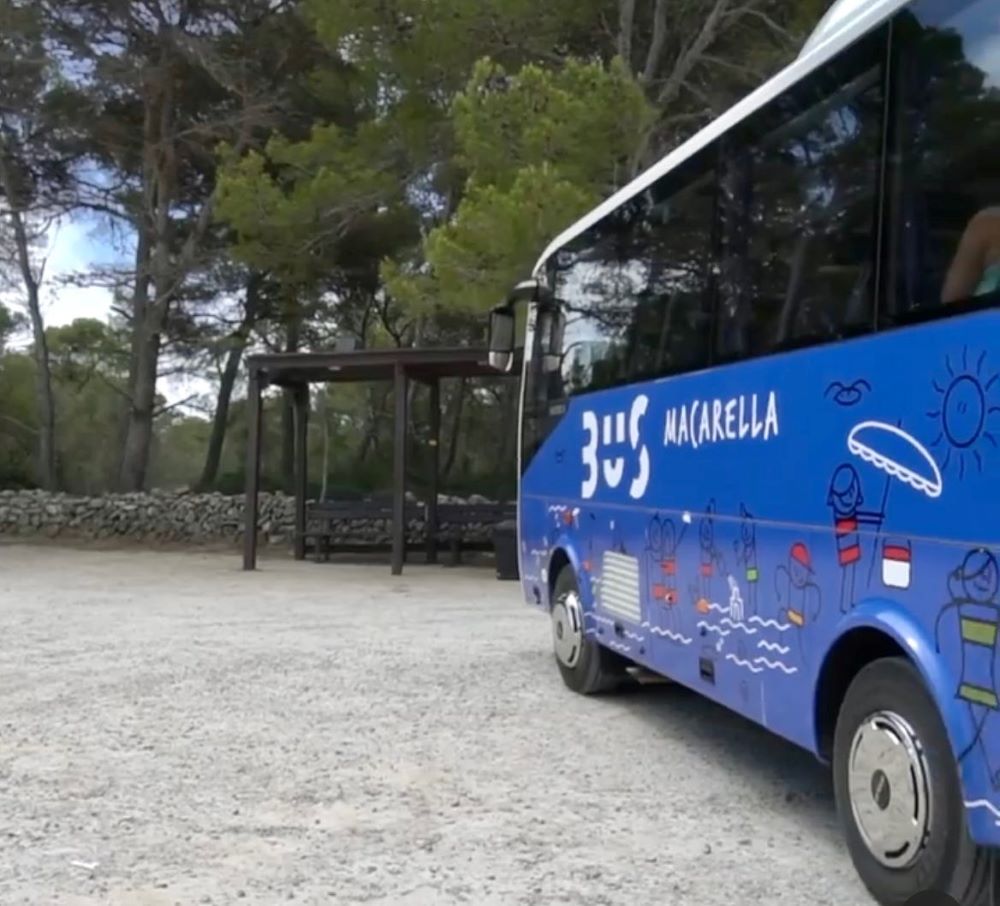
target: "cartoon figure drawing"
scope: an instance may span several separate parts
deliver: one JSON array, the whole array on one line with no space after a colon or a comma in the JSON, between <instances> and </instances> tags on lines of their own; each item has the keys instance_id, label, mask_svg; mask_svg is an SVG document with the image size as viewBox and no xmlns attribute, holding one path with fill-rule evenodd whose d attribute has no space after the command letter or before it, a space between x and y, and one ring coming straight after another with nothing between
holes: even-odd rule
<instances>
[{"instance_id":1,"label":"cartoon figure drawing","mask_svg":"<svg viewBox=\"0 0 1000 906\"><path fill-rule=\"evenodd\" d=\"M686 532L686 525L682 528L679 534L673 521L655 516L648 526L646 535L648 579L652 598L668 608L675 607L679 602L677 583L678 571L677 555L679 546Z\"/></svg>"},{"instance_id":2,"label":"cartoon figure drawing","mask_svg":"<svg viewBox=\"0 0 1000 906\"><path fill-rule=\"evenodd\" d=\"M895 425L877 421L867 421L854 426L848 437L848 448L852 455L886 475L886 482L880 508L874 512L861 510L861 480L851 466L842 466L837 472L831 485L829 500L835 514L839 558L843 573L843 584L841 606L844 612L855 606L854 583L857 561L861 559L860 527L865 524L875 525L868 575L868 586L873 583L883 525L894 480L932 500L939 499L945 490L941 468L927 448L915 437L903 430L901 422ZM882 544L883 578L887 587L906 587L892 582L907 581L912 564L906 546ZM845 563L845 557L857 556L853 564ZM889 561L896 561L887 572L884 565ZM851 513L852 507L857 510L856 519ZM854 541L858 544L851 552Z\"/></svg>"},{"instance_id":3,"label":"cartoon figure drawing","mask_svg":"<svg viewBox=\"0 0 1000 906\"><path fill-rule=\"evenodd\" d=\"M721 552L716 545L715 536L715 500L709 503L705 513L700 522L699 531L700 558L697 609L702 615L709 612L713 603L714 579L716 573L725 574L725 568Z\"/></svg>"},{"instance_id":4,"label":"cartoon figure drawing","mask_svg":"<svg viewBox=\"0 0 1000 906\"><path fill-rule=\"evenodd\" d=\"M801 658L805 663L803 635L802 630L818 620L822 609L822 601L820 589L815 581L811 555L806 543L796 542L790 548L787 565L778 566L775 576L775 587L779 609L779 618L781 622L786 623L800 630L796 635Z\"/></svg>"},{"instance_id":5,"label":"cartoon figure drawing","mask_svg":"<svg viewBox=\"0 0 1000 906\"><path fill-rule=\"evenodd\" d=\"M1000 567L993 553L979 548L968 553L962 565L949 576L950 602L940 611L935 628L937 649L940 653L944 619L951 611L956 611L962 655L961 675L956 697L969 705L974 730L973 738L958 758L963 762L978 746L982 752L994 790L1000 791L1000 749L995 738L990 745L986 729L1000 727L1000 693L997 686L996 665L1000 640Z\"/></svg>"},{"instance_id":6,"label":"cartoon figure drawing","mask_svg":"<svg viewBox=\"0 0 1000 906\"><path fill-rule=\"evenodd\" d=\"M756 525L752 515L742 503L740 509L741 521L740 538L734 541L734 545L737 563L743 570L746 582L746 593L744 602L746 617L756 616L758 612L757 599L757 592L760 575L757 557Z\"/></svg>"},{"instance_id":7,"label":"cartoon figure drawing","mask_svg":"<svg viewBox=\"0 0 1000 906\"><path fill-rule=\"evenodd\" d=\"M841 572L840 606L842 613L848 613L855 605L856 570L863 557L861 535L862 526L871 525L880 529L884 520L885 502L888 495L888 481L881 509L876 511L862 510L864 500L860 476L852 465L843 464L836 470L829 488L828 503L833 513L838 562Z\"/></svg>"},{"instance_id":8,"label":"cartoon figure drawing","mask_svg":"<svg viewBox=\"0 0 1000 906\"><path fill-rule=\"evenodd\" d=\"M730 604L729 619L735 623L742 623L745 616L745 607L741 592L738 584L734 577L730 576L728 578L730 593L729 606Z\"/></svg>"}]
</instances>

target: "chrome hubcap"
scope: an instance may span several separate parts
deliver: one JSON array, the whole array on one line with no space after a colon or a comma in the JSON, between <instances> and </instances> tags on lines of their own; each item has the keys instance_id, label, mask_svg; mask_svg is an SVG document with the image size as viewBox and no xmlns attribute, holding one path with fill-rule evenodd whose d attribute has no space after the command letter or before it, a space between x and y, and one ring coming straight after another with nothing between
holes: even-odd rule
<instances>
[{"instance_id":1,"label":"chrome hubcap","mask_svg":"<svg viewBox=\"0 0 1000 906\"><path fill-rule=\"evenodd\" d=\"M554 648L557 660L567 668L575 667L581 656L583 641L582 611L578 594L574 592L569 592L553 604L551 616Z\"/></svg>"},{"instance_id":2,"label":"chrome hubcap","mask_svg":"<svg viewBox=\"0 0 1000 906\"><path fill-rule=\"evenodd\" d=\"M929 771L923 749L915 732L903 718L891 712L878 712L870 717L858 728L851 746L848 781L850 801L855 823L869 851L884 866L891 869L906 869L918 858L930 831L932 802Z\"/></svg>"}]
</instances>

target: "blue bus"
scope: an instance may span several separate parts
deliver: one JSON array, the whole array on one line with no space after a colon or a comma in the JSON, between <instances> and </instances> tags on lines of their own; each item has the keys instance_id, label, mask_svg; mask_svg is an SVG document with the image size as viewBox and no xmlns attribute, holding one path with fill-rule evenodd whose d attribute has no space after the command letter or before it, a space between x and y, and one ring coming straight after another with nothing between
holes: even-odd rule
<instances>
[{"instance_id":1,"label":"blue bus","mask_svg":"<svg viewBox=\"0 0 1000 906\"><path fill-rule=\"evenodd\" d=\"M611 691L642 670L688 686L830 762L851 859L877 902L897 906L930 889L968 906L1000 904L1000 688L997 671L1000 636L1000 5L997 0L840 0L792 65L554 240L526 282L490 315L491 354L498 367L521 368L519 535L521 576L527 601L550 614L555 658L565 684L583 695Z\"/></svg>"}]
</instances>

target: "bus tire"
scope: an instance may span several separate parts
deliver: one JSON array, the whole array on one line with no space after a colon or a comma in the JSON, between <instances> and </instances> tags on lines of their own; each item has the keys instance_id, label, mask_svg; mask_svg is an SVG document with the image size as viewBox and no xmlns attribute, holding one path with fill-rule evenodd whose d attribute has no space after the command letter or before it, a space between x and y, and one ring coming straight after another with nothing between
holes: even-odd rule
<instances>
[{"instance_id":1,"label":"bus tire","mask_svg":"<svg viewBox=\"0 0 1000 906\"><path fill-rule=\"evenodd\" d=\"M992 894L997 868L996 854L975 844L969 836L957 765L938 707L915 667L903 657L878 659L861 670L849 688L840 711L835 733L833 764L837 808L854 865L871 894L882 906L904 906L915 894L931 891L947 893L963 906L993 906ZM902 820L892 818L897 808Z\"/></svg>"},{"instance_id":2,"label":"bus tire","mask_svg":"<svg viewBox=\"0 0 1000 906\"><path fill-rule=\"evenodd\" d=\"M562 678L567 687L580 694L592 695L614 691L627 679L627 662L598 643L584 632L582 603L580 599L578 583L571 567L567 566L562 569L556 579L553 592L551 614L554 654Z\"/></svg>"}]
</instances>

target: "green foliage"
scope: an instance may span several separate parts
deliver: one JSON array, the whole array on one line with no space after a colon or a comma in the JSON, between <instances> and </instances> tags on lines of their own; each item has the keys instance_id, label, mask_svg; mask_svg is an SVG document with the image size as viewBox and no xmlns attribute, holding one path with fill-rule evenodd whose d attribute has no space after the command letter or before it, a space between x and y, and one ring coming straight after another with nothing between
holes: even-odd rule
<instances>
[{"instance_id":1,"label":"green foliage","mask_svg":"<svg viewBox=\"0 0 1000 906\"><path fill-rule=\"evenodd\" d=\"M25 326L25 320L24 316L11 310L2 303L0 303L0 355L4 352L12 337Z\"/></svg>"},{"instance_id":2,"label":"green foliage","mask_svg":"<svg viewBox=\"0 0 1000 906\"><path fill-rule=\"evenodd\" d=\"M609 7L607 0L550 0L542 5L533 0L387 0L377 3L366 0L305 0L306 13L324 44L345 54L365 73L368 84L389 87L410 96L418 96L445 113L452 97L464 85L475 62L487 55L505 65L518 66L533 60L554 60L558 54L593 48L593 34L600 29L601 13Z\"/></svg>"},{"instance_id":3,"label":"green foliage","mask_svg":"<svg viewBox=\"0 0 1000 906\"><path fill-rule=\"evenodd\" d=\"M355 223L365 218L389 220L399 216L398 207L387 207L400 188L385 159L385 142L380 128L373 123L352 135L333 124L316 127L307 141L293 142L282 136L271 138L263 152L252 152L239 160L228 154L217 186L218 216L235 230L238 238L233 250L241 260L261 270L268 270L290 285L309 285L329 270L328 253Z\"/></svg>"},{"instance_id":4,"label":"green foliage","mask_svg":"<svg viewBox=\"0 0 1000 906\"><path fill-rule=\"evenodd\" d=\"M387 286L401 304L414 310L428 312L445 309L455 312L481 314L497 303L515 282L528 273L546 239L587 210L597 199L596 192L566 179L551 165L524 167L507 190L496 185L472 186L452 220L431 233L426 243L426 258L433 269L430 274L407 275L390 262L383 271Z\"/></svg>"},{"instance_id":5,"label":"green foliage","mask_svg":"<svg viewBox=\"0 0 1000 906\"><path fill-rule=\"evenodd\" d=\"M117 446L114 441L120 430L121 392L117 384L127 368L127 350L121 344L121 334L98 321L81 319L63 327L50 329L45 333L50 349L54 391L57 407L56 456L61 487L72 492L90 494L107 490L117 462ZM37 415L35 409L35 385L36 363L29 352L0 354L0 488L33 484L33 453L37 432Z\"/></svg>"},{"instance_id":6,"label":"green foliage","mask_svg":"<svg viewBox=\"0 0 1000 906\"><path fill-rule=\"evenodd\" d=\"M34 394L34 364L30 356L22 353L8 353L0 357L0 442L0 488L21 488L34 486L34 470L33 451L37 429Z\"/></svg>"},{"instance_id":7,"label":"green foliage","mask_svg":"<svg viewBox=\"0 0 1000 906\"><path fill-rule=\"evenodd\" d=\"M388 288L403 305L422 312L437 310L482 314L498 302L517 280L530 274L532 265L549 240L595 204L617 182L626 161L653 117L639 85L619 62L607 65L570 60L554 71L530 64L511 78L501 66L485 59L477 64L466 90L455 99L453 114L461 164L469 174L466 192L453 217L430 234L423 248L430 272L412 274L390 261L382 271Z\"/></svg>"},{"instance_id":8,"label":"green foliage","mask_svg":"<svg viewBox=\"0 0 1000 906\"><path fill-rule=\"evenodd\" d=\"M208 443L211 426L204 418L180 416L162 418L158 426L156 443L154 447L151 464L153 487L172 489L189 487L204 459L204 451Z\"/></svg>"},{"instance_id":9,"label":"green foliage","mask_svg":"<svg viewBox=\"0 0 1000 906\"><path fill-rule=\"evenodd\" d=\"M526 167L551 166L562 178L589 190L602 191L620 181L621 174L615 171L628 160L640 136L652 121L652 111L639 86L621 62L616 60L610 66L570 58L556 70L528 64L511 78L503 67L489 60L479 61L465 90L456 99L452 110L459 160L475 184L508 188Z\"/></svg>"}]
</instances>

